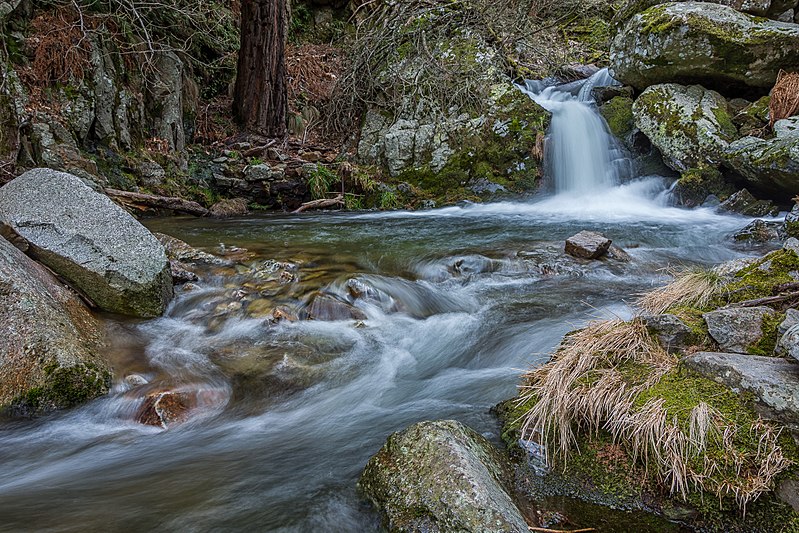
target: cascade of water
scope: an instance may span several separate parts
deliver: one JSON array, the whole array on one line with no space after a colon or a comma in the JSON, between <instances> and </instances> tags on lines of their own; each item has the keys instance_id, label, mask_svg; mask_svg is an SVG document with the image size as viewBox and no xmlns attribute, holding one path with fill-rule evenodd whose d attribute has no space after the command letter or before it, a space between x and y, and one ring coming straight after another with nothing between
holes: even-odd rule
<instances>
[{"instance_id":1,"label":"cascade of water","mask_svg":"<svg viewBox=\"0 0 799 533\"><path fill-rule=\"evenodd\" d=\"M596 87L618 84L603 68L584 82L561 85L550 85L539 82L529 82L521 89L540 105L552 113L552 119L546 153L546 162L549 174L553 179L555 192L583 195L612 187L620 182L629 163L618 148L604 121L593 106L592 90Z\"/></svg>"}]
</instances>

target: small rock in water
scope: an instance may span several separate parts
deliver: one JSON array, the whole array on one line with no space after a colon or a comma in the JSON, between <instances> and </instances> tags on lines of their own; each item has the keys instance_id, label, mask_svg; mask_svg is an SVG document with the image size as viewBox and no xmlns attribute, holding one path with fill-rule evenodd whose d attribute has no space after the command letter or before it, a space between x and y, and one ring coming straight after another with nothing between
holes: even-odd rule
<instances>
[{"instance_id":1,"label":"small rock in water","mask_svg":"<svg viewBox=\"0 0 799 533\"><path fill-rule=\"evenodd\" d=\"M756 219L739 231L734 234L733 238L738 241L758 242L763 243L779 240L783 234L781 230L782 224L779 222L770 222L760 219Z\"/></svg>"},{"instance_id":2,"label":"small rock in water","mask_svg":"<svg viewBox=\"0 0 799 533\"><path fill-rule=\"evenodd\" d=\"M617 261L624 262L630 262L633 258L623 249L615 245L611 245L608 250L608 257Z\"/></svg>"},{"instance_id":3,"label":"small rock in water","mask_svg":"<svg viewBox=\"0 0 799 533\"><path fill-rule=\"evenodd\" d=\"M575 257L587 259L596 259L607 253L612 243L612 241L601 234L597 232L587 231L583 230L577 234L567 239L565 245L565 252Z\"/></svg>"},{"instance_id":4,"label":"small rock in water","mask_svg":"<svg viewBox=\"0 0 799 533\"><path fill-rule=\"evenodd\" d=\"M314 320L332 321L341 320L365 320L367 317L362 311L347 303L325 294L318 294L313 299L307 310L308 318Z\"/></svg>"},{"instance_id":5,"label":"small rock in water","mask_svg":"<svg viewBox=\"0 0 799 533\"><path fill-rule=\"evenodd\" d=\"M194 272L190 271L188 265L179 261L174 260L170 260L170 269L174 285L190 282L198 281L199 277Z\"/></svg>"},{"instance_id":6,"label":"small rock in water","mask_svg":"<svg viewBox=\"0 0 799 533\"><path fill-rule=\"evenodd\" d=\"M148 380L139 374L130 374L124 378L124 382L128 387L133 388L147 384Z\"/></svg>"},{"instance_id":7,"label":"small rock in water","mask_svg":"<svg viewBox=\"0 0 799 533\"><path fill-rule=\"evenodd\" d=\"M188 419L189 411L197 406L197 401L196 395L185 392L168 391L151 394L146 398L136 414L136 421L142 424L166 428L171 425L183 422Z\"/></svg>"},{"instance_id":8,"label":"small rock in water","mask_svg":"<svg viewBox=\"0 0 799 533\"><path fill-rule=\"evenodd\" d=\"M737 213L742 215L754 217L760 217L769 215L775 216L779 213L779 209L775 207L773 203L767 200L759 200L752 196L747 189L742 189L732 195L726 200L719 205L718 210L723 211Z\"/></svg>"}]
</instances>

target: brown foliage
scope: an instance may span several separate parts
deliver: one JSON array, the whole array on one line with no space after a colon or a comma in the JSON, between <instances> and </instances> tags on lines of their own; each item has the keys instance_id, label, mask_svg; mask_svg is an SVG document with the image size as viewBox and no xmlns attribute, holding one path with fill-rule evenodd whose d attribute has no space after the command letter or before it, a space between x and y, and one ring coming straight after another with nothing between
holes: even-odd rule
<instances>
[{"instance_id":1,"label":"brown foliage","mask_svg":"<svg viewBox=\"0 0 799 533\"><path fill-rule=\"evenodd\" d=\"M769 105L770 127L773 127L775 122L794 115L799 114L799 73L780 70L774 87L771 92L771 97Z\"/></svg>"},{"instance_id":2,"label":"brown foliage","mask_svg":"<svg viewBox=\"0 0 799 533\"><path fill-rule=\"evenodd\" d=\"M303 100L317 107L330 99L337 80L342 72L343 67L342 52L333 46L325 45L304 44L300 46L288 46L286 52L286 62L288 82L288 96L290 104Z\"/></svg>"},{"instance_id":3,"label":"brown foliage","mask_svg":"<svg viewBox=\"0 0 799 533\"><path fill-rule=\"evenodd\" d=\"M88 68L92 46L86 32L93 26L93 22L71 7L65 7L42 13L30 22L35 36L30 42L34 58L30 74L38 85L48 85L67 82L71 79L82 79Z\"/></svg>"}]
</instances>

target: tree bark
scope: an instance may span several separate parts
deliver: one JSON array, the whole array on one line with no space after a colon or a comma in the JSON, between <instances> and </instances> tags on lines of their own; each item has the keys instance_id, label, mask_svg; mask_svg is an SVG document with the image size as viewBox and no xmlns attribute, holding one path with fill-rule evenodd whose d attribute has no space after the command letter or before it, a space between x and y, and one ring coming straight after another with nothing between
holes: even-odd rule
<instances>
[{"instance_id":1,"label":"tree bark","mask_svg":"<svg viewBox=\"0 0 799 533\"><path fill-rule=\"evenodd\" d=\"M233 112L240 125L248 131L271 137L282 137L286 135L287 95L285 61L285 44L288 13L288 0L244 0L242 4L241 17L241 40L233 102Z\"/></svg>"}]
</instances>

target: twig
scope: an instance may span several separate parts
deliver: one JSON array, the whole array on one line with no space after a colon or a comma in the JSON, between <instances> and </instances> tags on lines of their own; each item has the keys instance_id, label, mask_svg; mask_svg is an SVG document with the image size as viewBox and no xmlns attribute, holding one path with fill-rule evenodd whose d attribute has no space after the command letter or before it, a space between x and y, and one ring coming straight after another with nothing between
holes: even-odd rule
<instances>
[{"instance_id":1,"label":"twig","mask_svg":"<svg viewBox=\"0 0 799 533\"><path fill-rule=\"evenodd\" d=\"M787 293L775 296L766 297L748 300L727 305L725 308L744 307L754 307L782 302L796 298L799 298L799 291L795 291L793 292Z\"/></svg>"}]
</instances>

